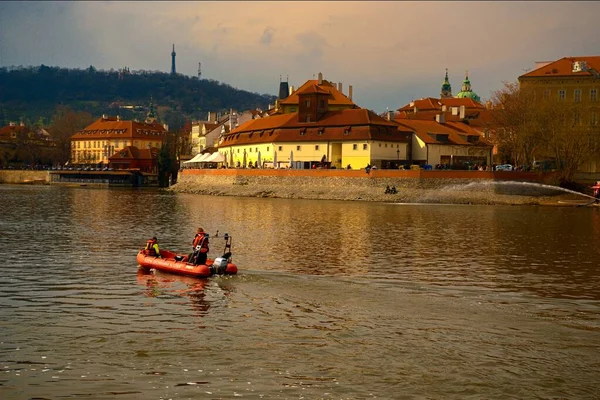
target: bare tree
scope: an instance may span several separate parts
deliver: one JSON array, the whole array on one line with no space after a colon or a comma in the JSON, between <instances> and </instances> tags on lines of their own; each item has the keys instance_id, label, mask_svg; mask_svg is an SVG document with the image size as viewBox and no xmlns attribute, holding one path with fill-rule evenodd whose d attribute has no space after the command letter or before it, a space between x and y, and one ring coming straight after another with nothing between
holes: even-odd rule
<instances>
[{"instance_id":1,"label":"bare tree","mask_svg":"<svg viewBox=\"0 0 600 400\"><path fill-rule=\"evenodd\" d=\"M504 82L504 88L494 93L492 98L493 108L491 113L495 134L492 139L495 143L502 158L511 160L516 165L524 164L531 166L536 152L543 141L542 130L536 118L537 111L534 102L534 96L533 92L520 89L518 83L512 83Z\"/></svg>"},{"instance_id":2,"label":"bare tree","mask_svg":"<svg viewBox=\"0 0 600 400\"><path fill-rule=\"evenodd\" d=\"M52 118L52 122L48 130L52 137L56 141L57 149L57 161L63 164L69 160L71 150L70 141L70 137L93 122L92 121L92 115L87 112L76 112L68 107L62 106L58 106Z\"/></svg>"}]
</instances>

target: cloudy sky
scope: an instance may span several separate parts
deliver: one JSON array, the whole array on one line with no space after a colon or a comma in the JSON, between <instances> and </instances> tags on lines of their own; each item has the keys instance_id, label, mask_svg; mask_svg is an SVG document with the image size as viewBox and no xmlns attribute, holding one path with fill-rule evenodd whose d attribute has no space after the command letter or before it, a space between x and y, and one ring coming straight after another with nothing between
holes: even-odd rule
<instances>
[{"instance_id":1,"label":"cloudy sky","mask_svg":"<svg viewBox=\"0 0 600 400\"><path fill-rule=\"evenodd\" d=\"M600 55L600 2L515 2L454 2L356 1L314 2L266 1L177 2L109 1L62 2L0 1L0 66L45 65L84 69L92 65L99 69L128 67L132 70L151 70L170 71L172 43L176 46L177 72L192 76L197 75L198 63L202 62L202 78L217 80L241 89L261 93L277 94L280 77L297 87L320 72L330 81L343 83L344 93L352 84L356 104L380 112L401 107L414 98L438 96L445 71L448 67L454 95L458 92L467 69L475 92L485 99L502 87L502 81L514 81L537 61L554 60L567 56Z\"/></svg>"}]
</instances>

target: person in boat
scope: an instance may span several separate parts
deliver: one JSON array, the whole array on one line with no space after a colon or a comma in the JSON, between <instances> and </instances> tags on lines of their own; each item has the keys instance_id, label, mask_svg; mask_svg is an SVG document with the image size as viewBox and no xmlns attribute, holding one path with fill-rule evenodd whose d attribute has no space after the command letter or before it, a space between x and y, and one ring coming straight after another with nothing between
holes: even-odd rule
<instances>
[{"instance_id":1,"label":"person in boat","mask_svg":"<svg viewBox=\"0 0 600 400\"><path fill-rule=\"evenodd\" d=\"M158 240L156 236L153 237L153 238L147 241L146 246L144 250L144 254L160 258L160 252L158 244Z\"/></svg>"},{"instance_id":2,"label":"person in boat","mask_svg":"<svg viewBox=\"0 0 600 400\"><path fill-rule=\"evenodd\" d=\"M193 241L193 255L191 259L192 264L197 265L201 265L206 263L207 257L209 250L209 241L208 234L204 232L203 228L199 227Z\"/></svg>"}]
</instances>

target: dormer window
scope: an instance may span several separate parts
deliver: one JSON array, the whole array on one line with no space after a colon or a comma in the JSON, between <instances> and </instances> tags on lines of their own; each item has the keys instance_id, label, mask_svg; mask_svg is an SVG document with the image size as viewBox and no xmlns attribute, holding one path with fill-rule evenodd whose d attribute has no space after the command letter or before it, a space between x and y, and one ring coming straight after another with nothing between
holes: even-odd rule
<instances>
[{"instance_id":1,"label":"dormer window","mask_svg":"<svg viewBox=\"0 0 600 400\"><path fill-rule=\"evenodd\" d=\"M317 133L320 137L323 133L323 129L319 129Z\"/></svg>"}]
</instances>

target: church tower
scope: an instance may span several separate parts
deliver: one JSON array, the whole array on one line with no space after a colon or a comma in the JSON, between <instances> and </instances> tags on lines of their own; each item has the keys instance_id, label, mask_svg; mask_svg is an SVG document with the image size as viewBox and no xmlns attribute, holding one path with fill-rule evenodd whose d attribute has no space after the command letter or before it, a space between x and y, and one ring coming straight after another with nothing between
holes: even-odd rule
<instances>
[{"instance_id":1,"label":"church tower","mask_svg":"<svg viewBox=\"0 0 600 400\"><path fill-rule=\"evenodd\" d=\"M148 123L153 123L157 121L157 119L156 114L154 109L152 95L151 97L149 107L149 109L146 116L145 122Z\"/></svg>"},{"instance_id":2,"label":"church tower","mask_svg":"<svg viewBox=\"0 0 600 400\"><path fill-rule=\"evenodd\" d=\"M449 82L448 71L446 68L446 72L444 81L441 88L440 98L452 98L452 91L451 86Z\"/></svg>"},{"instance_id":3,"label":"church tower","mask_svg":"<svg viewBox=\"0 0 600 400\"><path fill-rule=\"evenodd\" d=\"M466 76L461 88L461 92L459 92L456 96L456 98L469 98L475 101L480 102L481 102L481 98L474 92L473 92L470 80L468 76L468 71L466 71Z\"/></svg>"},{"instance_id":4,"label":"church tower","mask_svg":"<svg viewBox=\"0 0 600 400\"><path fill-rule=\"evenodd\" d=\"M176 56L175 47L173 43L173 49L171 54L172 58L171 74L175 75L176 73L175 58Z\"/></svg>"}]
</instances>

